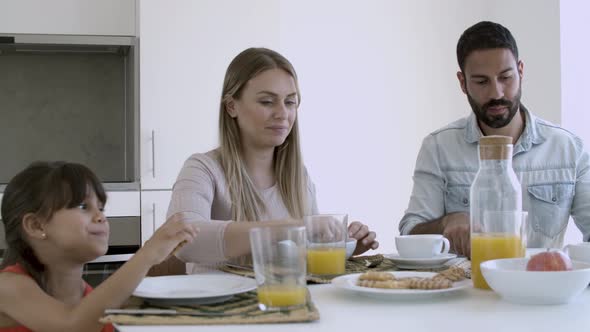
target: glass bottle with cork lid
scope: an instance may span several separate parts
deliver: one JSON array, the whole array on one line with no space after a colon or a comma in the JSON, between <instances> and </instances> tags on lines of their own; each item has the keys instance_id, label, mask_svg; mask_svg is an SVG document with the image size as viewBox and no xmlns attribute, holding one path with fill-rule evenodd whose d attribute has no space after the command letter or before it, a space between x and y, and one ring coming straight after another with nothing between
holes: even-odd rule
<instances>
[{"instance_id":1,"label":"glass bottle with cork lid","mask_svg":"<svg viewBox=\"0 0 590 332\"><path fill-rule=\"evenodd\" d=\"M513 150L512 137L506 136L483 136L479 142L479 169L471 186L470 193L471 255L473 287L487 289L490 288L481 274L480 263L492 259L520 257L524 257L524 247L521 238L522 210L522 191L521 186L512 167L512 156Z\"/></svg>"}]
</instances>

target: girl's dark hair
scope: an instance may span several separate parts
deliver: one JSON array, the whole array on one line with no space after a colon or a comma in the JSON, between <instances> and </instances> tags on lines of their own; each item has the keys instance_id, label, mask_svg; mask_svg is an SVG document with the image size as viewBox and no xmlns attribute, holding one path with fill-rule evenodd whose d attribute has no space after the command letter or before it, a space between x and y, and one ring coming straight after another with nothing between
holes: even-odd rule
<instances>
[{"instance_id":1,"label":"girl's dark hair","mask_svg":"<svg viewBox=\"0 0 590 332\"><path fill-rule=\"evenodd\" d=\"M73 208L83 203L90 189L94 190L99 201L104 205L107 198L103 186L94 173L84 165L59 161L57 162L35 162L13 177L6 187L1 206L1 218L4 225L7 248L4 253L3 261L0 268L16 264L20 264L44 290L45 288L43 274L45 267L39 260L26 239L22 226L23 217L30 212L47 221L55 212L63 208Z\"/></svg>"},{"instance_id":2,"label":"girl's dark hair","mask_svg":"<svg viewBox=\"0 0 590 332\"><path fill-rule=\"evenodd\" d=\"M487 21L482 21L472 26L465 30L458 41L456 53L459 66L462 72L464 72L465 60L473 51L500 48L510 49L517 62L519 58L517 45L515 40L510 31L500 24Z\"/></svg>"}]
</instances>

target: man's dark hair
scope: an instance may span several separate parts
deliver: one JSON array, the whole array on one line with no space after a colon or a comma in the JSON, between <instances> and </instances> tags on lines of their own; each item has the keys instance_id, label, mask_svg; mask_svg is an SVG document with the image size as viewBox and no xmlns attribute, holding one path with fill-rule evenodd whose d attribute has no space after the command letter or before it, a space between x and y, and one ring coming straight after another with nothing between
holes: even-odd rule
<instances>
[{"instance_id":1,"label":"man's dark hair","mask_svg":"<svg viewBox=\"0 0 590 332\"><path fill-rule=\"evenodd\" d=\"M459 66L462 72L464 72L465 59L474 51L499 48L506 48L510 50L518 62L518 50L516 42L510 31L503 26L497 23L486 21L482 21L470 27L462 33L457 44L457 58Z\"/></svg>"}]
</instances>

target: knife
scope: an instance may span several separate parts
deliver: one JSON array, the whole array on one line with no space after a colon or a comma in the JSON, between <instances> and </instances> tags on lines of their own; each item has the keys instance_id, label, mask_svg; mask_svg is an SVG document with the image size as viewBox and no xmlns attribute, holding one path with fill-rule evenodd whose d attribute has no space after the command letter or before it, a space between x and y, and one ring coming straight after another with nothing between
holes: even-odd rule
<instances>
[{"instance_id":1,"label":"knife","mask_svg":"<svg viewBox=\"0 0 590 332\"><path fill-rule=\"evenodd\" d=\"M202 312L194 311L180 311L172 309L107 309L104 311L105 315L115 314L138 315L147 315L170 316L176 316L180 315L193 316L231 316L236 314L230 313Z\"/></svg>"}]
</instances>

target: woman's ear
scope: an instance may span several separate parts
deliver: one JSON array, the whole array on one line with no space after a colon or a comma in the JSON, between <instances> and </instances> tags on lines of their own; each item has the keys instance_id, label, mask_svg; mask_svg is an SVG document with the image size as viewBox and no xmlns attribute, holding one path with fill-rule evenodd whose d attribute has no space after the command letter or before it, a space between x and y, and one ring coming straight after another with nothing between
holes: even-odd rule
<instances>
[{"instance_id":1,"label":"woman's ear","mask_svg":"<svg viewBox=\"0 0 590 332\"><path fill-rule=\"evenodd\" d=\"M237 117L236 104L235 99L234 101L233 97L228 97L228 99L225 104L225 108L230 117L235 118Z\"/></svg>"},{"instance_id":2,"label":"woman's ear","mask_svg":"<svg viewBox=\"0 0 590 332\"><path fill-rule=\"evenodd\" d=\"M29 237L42 240L47 237L45 230L45 224L36 214L32 213L28 213L23 216L22 225L24 233Z\"/></svg>"}]
</instances>

